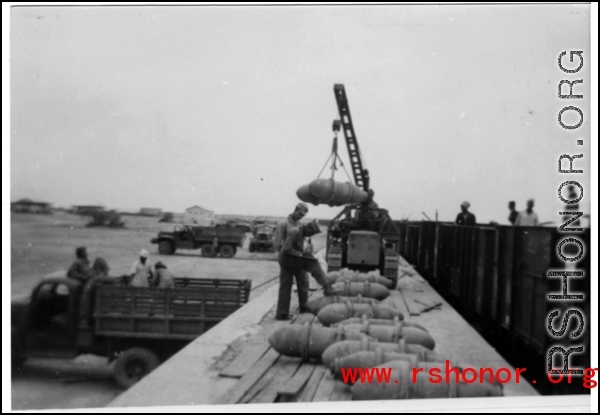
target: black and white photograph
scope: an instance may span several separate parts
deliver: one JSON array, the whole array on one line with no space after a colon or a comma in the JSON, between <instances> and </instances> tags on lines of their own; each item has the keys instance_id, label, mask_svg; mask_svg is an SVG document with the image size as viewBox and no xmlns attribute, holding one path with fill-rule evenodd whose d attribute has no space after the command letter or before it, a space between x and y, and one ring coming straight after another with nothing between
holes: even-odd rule
<instances>
[{"instance_id":1,"label":"black and white photograph","mask_svg":"<svg viewBox=\"0 0 600 415\"><path fill-rule=\"evenodd\" d=\"M597 7L587 3L234 3L105 3L3 3L3 405L8 411L329 412L597 412L597 217L597 45Z\"/></svg>"}]
</instances>

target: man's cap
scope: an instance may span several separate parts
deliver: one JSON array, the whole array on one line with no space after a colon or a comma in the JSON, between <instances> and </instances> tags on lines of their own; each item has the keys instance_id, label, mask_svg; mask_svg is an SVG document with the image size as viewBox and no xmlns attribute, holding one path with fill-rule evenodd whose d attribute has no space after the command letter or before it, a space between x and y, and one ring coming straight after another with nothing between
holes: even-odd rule
<instances>
[{"instance_id":1,"label":"man's cap","mask_svg":"<svg viewBox=\"0 0 600 415\"><path fill-rule=\"evenodd\" d=\"M165 265L160 261L158 261L155 265L155 269L159 269L161 268L165 269L167 268L166 265Z\"/></svg>"},{"instance_id":2,"label":"man's cap","mask_svg":"<svg viewBox=\"0 0 600 415\"><path fill-rule=\"evenodd\" d=\"M470 203L467 201L465 201L460 205L466 208L469 208L470 207Z\"/></svg>"},{"instance_id":3,"label":"man's cap","mask_svg":"<svg viewBox=\"0 0 600 415\"><path fill-rule=\"evenodd\" d=\"M295 209L298 210L302 211L306 213L308 212L308 206L304 203L298 203Z\"/></svg>"},{"instance_id":4,"label":"man's cap","mask_svg":"<svg viewBox=\"0 0 600 415\"><path fill-rule=\"evenodd\" d=\"M321 232L320 228L315 218L314 220L312 221L305 225L305 226L313 232L313 234L317 234Z\"/></svg>"},{"instance_id":5,"label":"man's cap","mask_svg":"<svg viewBox=\"0 0 600 415\"><path fill-rule=\"evenodd\" d=\"M141 257L148 258L150 254L149 253L146 249L142 249L139 254Z\"/></svg>"},{"instance_id":6,"label":"man's cap","mask_svg":"<svg viewBox=\"0 0 600 415\"><path fill-rule=\"evenodd\" d=\"M533 203L536 201L532 198L531 198L527 200L528 204L529 202Z\"/></svg>"}]
</instances>

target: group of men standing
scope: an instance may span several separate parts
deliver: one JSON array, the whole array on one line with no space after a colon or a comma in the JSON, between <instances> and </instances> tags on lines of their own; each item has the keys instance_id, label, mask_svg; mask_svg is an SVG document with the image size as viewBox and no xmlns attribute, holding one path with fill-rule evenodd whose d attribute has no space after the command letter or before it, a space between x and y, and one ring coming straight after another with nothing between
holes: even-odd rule
<instances>
[{"instance_id":1,"label":"group of men standing","mask_svg":"<svg viewBox=\"0 0 600 415\"><path fill-rule=\"evenodd\" d=\"M511 224L515 226L539 226L539 219L537 213L533 212L534 199L529 199L527 202L527 209L519 213L516 209L516 204L514 201L510 201L508 206L510 213L508 219ZM469 211L470 203L466 201L461 204L461 211L457 216L454 224L468 226L476 226L476 218L474 214Z\"/></svg>"},{"instance_id":2,"label":"group of men standing","mask_svg":"<svg viewBox=\"0 0 600 415\"><path fill-rule=\"evenodd\" d=\"M133 265L129 276L129 285L136 287L144 287L175 288L174 276L167 269L166 265L159 261L153 266L149 259L149 252L143 248L139 254L139 258ZM98 257L92 267L88 258L88 252L86 247L78 247L75 252L76 254L76 259L67 272L67 277L72 278L84 283L97 276L108 277L109 268L104 258Z\"/></svg>"},{"instance_id":3,"label":"group of men standing","mask_svg":"<svg viewBox=\"0 0 600 415\"><path fill-rule=\"evenodd\" d=\"M304 237L309 238L321 232L316 220L301 225L300 221L308 212L308 206L303 203L298 203L293 213L277 224L274 236L274 245L278 253L278 262L280 266L280 282L276 316L276 320L286 320L290 318L290 306L293 281L296 280L299 303L299 313L308 312L309 274L323 287L325 296L337 294L327 279L325 274L317 259L312 256L312 244L308 250L304 243Z\"/></svg>"}]
</instances>

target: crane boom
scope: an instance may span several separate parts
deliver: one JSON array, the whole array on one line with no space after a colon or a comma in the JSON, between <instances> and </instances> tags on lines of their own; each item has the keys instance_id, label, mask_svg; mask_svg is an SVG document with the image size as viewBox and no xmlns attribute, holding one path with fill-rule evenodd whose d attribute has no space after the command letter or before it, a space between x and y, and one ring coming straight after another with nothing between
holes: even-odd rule
<instances>
[{"instance_id":1,"label":"crane boom","mask_svg":"<svg viewBox=\"0 0 600 415\"><path fill-rule=\"evenodd\" d=\"M362 187L365 191L369 191L369 184L368 175L364 169L360 154L359 147L352 121L344 86L343 84L334 84L334 91L339 111L341 122L347 145L350 161L356 186Z\"/></svg>"}]
</instances>

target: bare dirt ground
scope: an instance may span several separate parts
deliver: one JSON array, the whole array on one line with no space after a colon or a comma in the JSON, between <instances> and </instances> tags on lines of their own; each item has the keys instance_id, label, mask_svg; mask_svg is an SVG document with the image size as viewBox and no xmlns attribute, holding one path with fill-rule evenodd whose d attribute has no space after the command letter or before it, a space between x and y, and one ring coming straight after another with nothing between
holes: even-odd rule
<instances>
[{"instance_id":1,"label":"bare dirt ground","mask_svg":"<svg viewBox=\"0 0 600 415\"><path fill-rule=\"evenodd\" d=\"M91 262L100 255L108 261L111 276L127 275L141 248L147 248L151 253L151 262L162 261L176 276L197 278L252 279L251 301L272 285L277 283L279 268L274 253L248 253L249 233L242 249L238 249L235 257L230 259L201 257L199 251L179 251L173 255L166 256L157 254L157 246L149 242L161 230L170 231L176 224L158 223L158 218L131 216L124 216L126 229L89 228L85 226L89 219L61 212L50 215L20 214L13 213L11 217L11 294L13 298L28 296L39 281L50 274L63 275L74 259L74 251L77 246L87 246ZM12 410L94 408L104 407L122 392L111 378L111 368L106 359L95 356L86 355L70 360L48 359L29 359L18 372L13 373L11 392ZM325 247L325 228L323 233L312 238L316 253Z\"/></svg>"}]
</instances>

